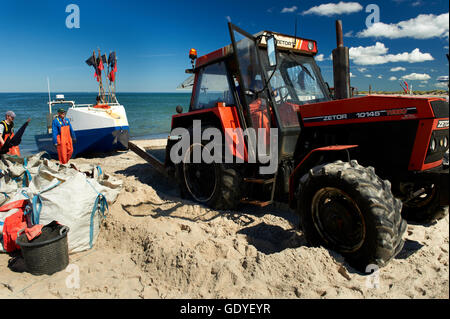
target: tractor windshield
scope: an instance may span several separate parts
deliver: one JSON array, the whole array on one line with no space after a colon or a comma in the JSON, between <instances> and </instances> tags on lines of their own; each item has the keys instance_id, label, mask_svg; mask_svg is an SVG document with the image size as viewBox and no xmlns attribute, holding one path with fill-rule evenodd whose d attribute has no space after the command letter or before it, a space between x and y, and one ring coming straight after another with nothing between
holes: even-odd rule
<instances>
[{"instance_id":1,"label":"tractor windshield","mask_svg":"<svg viewBox=\"0 0 450 319\"><path fill-rule=\"evenodd\" d=\"M285 127L293 127L299 125L298 118L295 114L297 106L302 104L326 101L330 99L323 81L316 65L312 57L303 56L288 52L278 52L278 62L276 68L270 68L266 54L261 54L266 72L267 79L270 79L268 87L275 103L275 107L278 112L280 124Z\"/></svg>"},{"instance_id":2,"label":"tractor windshield","mask_svg":"<svg viewBox=\"0 0 450 319\"><path fill-rule=\"evenodd\" d=\"M299 121L298 108L302 104L326 101L330 99L327 88L323 80L312 56L302 55L288 51L276 50L276 63L270 64L266 48L258 47L259 39L239 28L229 23L230 34L238 68L235 78L235 84L238 94L247 108L244 113L246 117L246 122L255 129L272 127L273 116L275 116L281 128L298 128L300 125Z\"/></svg>"}]
</instances>

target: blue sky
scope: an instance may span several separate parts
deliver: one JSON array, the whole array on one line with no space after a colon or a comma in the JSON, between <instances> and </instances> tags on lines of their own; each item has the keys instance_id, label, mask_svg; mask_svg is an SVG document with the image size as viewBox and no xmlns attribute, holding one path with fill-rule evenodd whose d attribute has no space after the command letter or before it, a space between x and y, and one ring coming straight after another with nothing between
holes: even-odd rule
<instances>
[{"instance_id":1,"label":"blue sky","mask_svg":"<svg viewBox=\"0 0 450 319\"><path fill-rule=\"evenodd\" d=\"M437 79L448 75L448 61L444 54L448 52L448 1L425 0L361 1L236 0L218 1L214 0L204 1L138 1L70 0L46 1L0 0L0 92L45 92L47 88L46 78L49 77L52 91L95 91L98 85L93 76L94 71L84 63L94 49L100 48L104 52L115 50L118 56L117 89L123 92L173 92L187 76L183 71L191 65L187 54L193 46L201 56L230 43L227 25L228 19L251 33L268 30L289 34L294 34L294 20L298 19L298 35L318 41L319 55L317 64L321 67L325 80L332 84L332 61L328 58L336 44L334 24L335 19L342 19L345 36L344 43L350 48L351 58L352 85L361 90L367 90L369 85L378 90L400 90L399 79L406 79L416 89L434 89L442 85ZM66 28L66 6L72 3L78 5L80 12L80 28ZM379 7L379 22L371 26L366 25L366 19L372 12L365 12L370 3Z\"/></svg>"}]
</instances>

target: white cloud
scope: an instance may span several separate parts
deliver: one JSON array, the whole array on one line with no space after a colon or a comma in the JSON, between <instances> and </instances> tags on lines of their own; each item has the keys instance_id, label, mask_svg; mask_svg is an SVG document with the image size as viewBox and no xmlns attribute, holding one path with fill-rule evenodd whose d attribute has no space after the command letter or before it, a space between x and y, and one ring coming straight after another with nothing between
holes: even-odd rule
<instances>
[{"instance_id":1,"label":"white cloud","mask_svg":"<svg viewBox=\"0 0 450 319\"><path fill-rule=\"evenodd\" d=\"M392 76L388 79L391 81L394 81L398 79L394 76Z\"/></svg>"},{"instance_id":2,"label":"white cloud","mask_svg":"<svg viewBox=\"0 0 450 319\"><path fill-rule=\"evenodd\" d=\"M374 46L362 47L363 46L356 47L352 47L349 49L349 53L350 59L356 60L355 61L355 63L364 65L365 64L373 64L371 63L366 63L368 58L375 56L380 56L387 53L388 49L385 47L383 43L377 42Z\"/></svg>"},{"instance_id":3,"label":"white cloud","mask_svg":"<svg viewBox=\"0 0 450 319\"><path fill-rule=\"evenodd\" d=\"M316 56L315 59L315 60L319 62L324 61L324 59L325 59L323 54L320 54Z\"/></svg>"},{"instance_id":4,"label":"white cloud","mask_svg":"<svg viewBox=\"0 0 450 319\"><path fill-rule=\"evenodd\" d=\"M449 76L439 76L437 79L437 81L442 82L449 81Z\"/></svg>"},{"instance_id":5,"label":"white cloud","mask_svg":"<svg viewBox=\"0 0 450 319\"><path fill-rule=\"evenodd\" d=\"M383 78L382 75L380 75L376 78L381 79Z\"/></svg>"},{"instance_id":6,"label":"white cloud","mask_svg":"<svg viewBox=\"0 0 450 319\"><path fill-rule=\"evenodd\" d=\"M448 83L437 82L439 83L435 83L435 87L442 88L448 88Z\"/></svg>"},{"instance_id":7,"label":"white cloud","mask_svg":"<svg viewBox=\"0 0 450 319\"><path fill-rule=\"evenodd\" d=\"M373 76L369 74L367 74L363 76L366 76L364 77L370 78Z\"/></svg>"},{"instance_id":8,"label":"white cloud","mask_svg":"<svg viewBox=\"0 0 450 319\"><path fill-rule=\"evenodd\" d=\"M432 78L427 74L425 73L422 74L414 73L410 73L412 74L405 75L401 77L401 79L410 80L428 80Z\"/></svg>"},{"instance_id":9,"label":"white cloud","mask_svg":"<svg viewBox=\"0 0 450 319\"><path fill-rule=\"evenodd\" d=\"M383 37L393 39L408 37L418 39L427 39L437 37L449 37L449 13L445 13L440 15L428 14L421 14L416 17L405 21L401 21L395 24L387 24L380 22L372 24L371 26L357 34L358 37Z\"/></svg>"},{"instance_id":10,"label":"white cloud","mask_svg":"<svg viewBox=\"0 0 450 319\"><path fill-rule=\"evenodd\" d=\"M350 72L350 77L352 78L357 76L353 75L353 74L354 73Z\"/></svg>"},{"instance_id":11,"label":"white cloud","mask_svg":"<svg viewBox=\"0 0 450 319\"><path fill-rule=\"evenodd\" d=\"M360 65L373 65L384 64L390 62L407 62L412 63L428 61L435 60L429 53L423 53L417 48L410 52L411 53L405 52L397 54L385 54L389 51L382 42L376 42L376 44L372 46L364 47L361 46L357 47L353 47L349 49L349 54L354 63Z\"/></svg>"},{"instance_id":12,"label":"white cloud","mask_svg":"<svg viewBox=\"0 0 450 319\"><path fill-rule=\"evenodd\" d=\"M358 68L357 70L362 73L363 72L367 71L367 68Z\"/></svg>"},{"instance_id":13,"label":"white cloud","mask_svg":"<svg viewBox=\"0 0 450 319\"><path fill-rule=\"evenodd\" d=\"M298 9L297 6L293 6L289 8L287 7L286 7L281 10L281 13L290 13L294 12Z\"/></svg>"},{"instance_id":14,"label":"white cloud","mask_svg":"<svg viewBox=\"0 0 450 319\"><path fill-rule=\"evenodd\" d=\"M423 4L422 1L419 0L414 2L411 4L413 7L419 6Z\"/></svg>"},{"instance_id":15,"label":"white cloud","mask_svg":"<svg viewBox=\"0 0 450 319\"><path fill-rule=\"evenodd\" d=\"M404 71L406 71L406 68L399 66L400 67L395 67L390 69L391 72Z\"/></svg>"},{"instance_id":16,"label":"white cloud","mask_svg":"<svg viewBox=\"0 0 450 319\"><path fill-rule=\"evenodd\" d=\"M443 46L445 47L443 48L448 50L449 48L449 46Z\"/></svg>"},{"instance_id":17,"label":"white cloud","mask_svg":"<svg viewBox=\"0 0 450 319\"><path fill-rule=\"evenodd\" d=\"M347 32L344 34L344 37L353 37L353 31L351 30Z\"/></svg>"},{"instance_id":18,"label":"white cloud","mask_svg":"<svg viewBox=\"0 0 450 319\"><path fill-rule=\"evenodd\" d=\"M423 53L417 48L416 48L410 53L404 52L404 53L393 55L392 54L386 55L388 62L400 62L404 61L405 62L414 63L434 60L434 58L428 53Z\"/></svg>"},{"instance_id":19,"label":"white cloud","mask_svg":"<svg viewBox=\"0 0 450 319\"><path fill-rule=\"evenodd\" d=\"M336 4L334 3L322 4L318 6L315 6L303 12L304 15L309 14L313 14L325 16L331 16L335 15L348 14L361 11L363 8L359 3L355 2L342 2L342 1Z\"/></svg>"}]
</instances>

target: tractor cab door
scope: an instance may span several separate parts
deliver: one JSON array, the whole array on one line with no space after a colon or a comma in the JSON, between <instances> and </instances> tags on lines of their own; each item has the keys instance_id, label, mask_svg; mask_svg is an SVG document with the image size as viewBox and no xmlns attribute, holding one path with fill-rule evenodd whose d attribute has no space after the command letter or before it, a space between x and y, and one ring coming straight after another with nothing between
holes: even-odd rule
<instances>
[{"instance_id":1,"label":"tractor cab door","mask_svg":"<svg viewBox=\"0 0 450 319\"><path fill-rule=\"evenodd\" d=\"M249 146L249 150L256 150L255 145L266 146L258 149L258 154L263 155L270 155L270 132L271 122L270 101L267 95L267 90L263 90L265 81L263 72L259 58L257 43L255 37L234 25L229 23L229 29L233 47L234 57L237 67L237 74L235 78L237 93L242 105L244 118L246 122L243 128L254 128L258 143Z\"/></svg>"}]
</instances>

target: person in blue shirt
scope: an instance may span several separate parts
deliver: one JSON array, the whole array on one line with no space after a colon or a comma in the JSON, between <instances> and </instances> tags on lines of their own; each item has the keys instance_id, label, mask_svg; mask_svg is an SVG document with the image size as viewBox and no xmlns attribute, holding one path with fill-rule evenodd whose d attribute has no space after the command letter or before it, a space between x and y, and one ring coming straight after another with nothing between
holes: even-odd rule
<instances>
[{"instance_id":1,"label":"person in blue shirt","mask_svg":"<svg viewBox=\"0 0 450 319\"><path fill-rule=\"evenodd\" d=\"M65 118L66 112L62 107L58 111L58 116L53 120L52 125L52 133L53 143L56 147L58 152L58 158L61 164L66 164L72 156L73 152L73 143L76 143L76 136L71 124L69 120Z\"/></svg>"}]
</instances>

